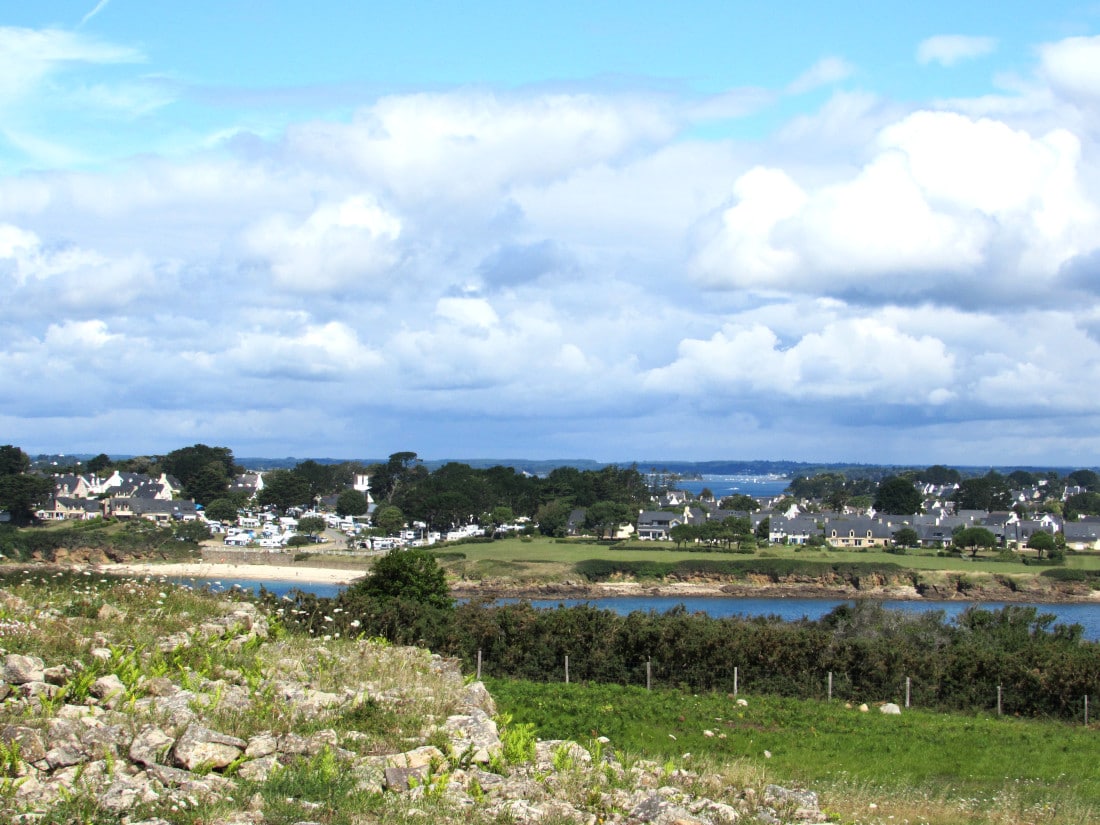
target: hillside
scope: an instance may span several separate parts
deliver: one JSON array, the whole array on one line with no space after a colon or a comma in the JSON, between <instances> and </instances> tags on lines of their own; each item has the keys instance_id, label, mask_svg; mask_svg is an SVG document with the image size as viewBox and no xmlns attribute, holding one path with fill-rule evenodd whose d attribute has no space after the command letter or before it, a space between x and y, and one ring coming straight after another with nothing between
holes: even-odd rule
<instances>
[{"instance_id":1,"label":"hillside","mask_svg":"<svg viewBox=\"0 0 1100 825\"><path fill-rule=\"evenodd\" d=\"M720 765L704 770L645 761L616 750L613 742L537 742L530 727L494 717L494 701L482 685L464 678L457 664L418 648L393 646L376 639L293 636L252 602L167 585L163 581L55 573L8 578L0 594L0 814L9 822L251 825L305 823L445 822L728 823L750 815L765 821L824 821L814 793L744 783Z\"/></svg>"}]
</instances>

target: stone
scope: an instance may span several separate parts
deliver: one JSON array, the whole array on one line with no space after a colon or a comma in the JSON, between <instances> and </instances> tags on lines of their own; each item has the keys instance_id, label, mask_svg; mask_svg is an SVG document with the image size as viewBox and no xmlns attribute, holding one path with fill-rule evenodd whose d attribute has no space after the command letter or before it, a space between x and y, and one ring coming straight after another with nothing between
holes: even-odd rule
<instances>
[{"instance_id":1,"label":"stone","mask_svg":"<svg viewBox=\"0 0 1100 825\"><path fill-rule=\"evenodd\" d=\"M160 763L164 760L176 740L158 727L151 725L147 725L140 730L131 743L128 754L131 761L144 767Z\"/></svg>"},{"instance_id":2,"label":"stone","mask_svg":"<svg viewBox=\"0 0 1100 825\"><path fill-rule=\"evenodd\" d=\"M192 771L198 768L206 770L216 770L223 769L242 755L247 744L244 740L215 731L196 723L192 723L177 740L170 753L170 762L176 766Z\"/></svg>"},{"instance_id":3,"label":"stone","mask_svg":"<svg viewBox=\"0 0 1100 825\"><path fill-rule=\"evenodd\" d=\"M878 708L882 714L891 715L901 715L901 709L896 703L885 703Z\"/></svg>"},{"instance_id":4,"label":"stone","mask_svg":"<svg viewBox=\"0 0 1100 825\"><path fill-rule=\"evenodd\" d=\"M479 764L487 764L494 754L499 754L502 749L502 745L496 723L483 710L475 709L468 715L457 715L449 717L444 724L444 730L452 740L452 751L460 757Z\"/></svg>"},{"instance_id":5,"label":"stone","mask_svg":"<svg viewBox=\"0 0 1100 825\"><path fill-rule=\"evenodd\" d=\"M463 696L463 704L472 709L476 709L482 711L490 717L496 715L496 707L495 702L483 683L478 680L466 686Z\"/></svg>"},{"instance_id":6,"label":"stone","mask_svg":"<svg viewBox=\"0 0 1100 825\"><path fill-rule=\"evenodd\" d=\"M23 685L34 682L43 682L45 675L45 666L42 658L17 654L9 654L4 657L3 669L0 678L12 685Z\"/></svg>"},{"instance_id":7,"label":"stone","mask_svg":"<svg viewBox=\"0 0 1100 825\"><path fill-rule=\"evenodd\" d=\"M108 707L115 707L124 697L127 691L126 686L116 674L109 674L95 680L88 692Z\"/></svg>"}]
</instances>

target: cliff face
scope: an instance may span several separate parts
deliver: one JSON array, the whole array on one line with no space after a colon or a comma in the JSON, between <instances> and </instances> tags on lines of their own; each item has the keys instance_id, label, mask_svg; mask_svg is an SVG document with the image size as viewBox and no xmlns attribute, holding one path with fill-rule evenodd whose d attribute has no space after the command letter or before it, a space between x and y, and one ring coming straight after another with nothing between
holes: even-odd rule
<instances>
[{"instance_id":1,"label":"cliff face","mask_svg":"<svg viewBox=\"0 0 1100 825\"><path fill-rule=\"evenodd\" d=\"M720 771L692 771L617 754L611 742L536 741L525 725L500 726L491 696L479 682L467 683L457 664L423 650L360 639L288 637L252 603L188 594L148 583L81 590L63 604L39 604L0 590L0 819L11 822L126 822L130 825L404 821L418 812L433 822L730 823L749 815L768 821L824 821L813 792L731 785Z\"/></svg>"}]
</instances>

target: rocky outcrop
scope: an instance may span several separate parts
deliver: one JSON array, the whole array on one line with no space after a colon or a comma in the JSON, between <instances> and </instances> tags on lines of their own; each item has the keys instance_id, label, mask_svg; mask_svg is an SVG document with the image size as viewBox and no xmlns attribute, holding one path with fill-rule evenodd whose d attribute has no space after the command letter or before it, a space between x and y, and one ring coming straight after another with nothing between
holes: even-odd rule
<instances>
[{"instance_id":1,"label":"rocky outcrop","mask_svg":"<svg viewBox=\"0 0 1100 825\"><path fill-rule=\"evenodd\" d=\"M641 760L625 765L603 741L589 744L558 740L538 742L530 759L507 763L492 697L481 683L466 683L457 663L413 648L395 648L368 641L345 641L338 655L352 661L362 680L324 691L313 683L318 664L337 655L318 640L311 660L273 655L271 670L249 673L226 670L216 679L196 676L186 668L149 675L128 666L94 679L80 679L92 662L134 664L137 652L123 656L95 636L87 640L87 658L54 663L21 653L3 653L0 658L0 820L27 825L39 822L55 806L78 798L129 825L193 822L192 809L208 804L213 825L263 825L267 820L259 788L302 760L324 758L362 793L389 799L406 814L432 802L454 813L446 821L569 822L674 825L727 825L736 821L824 822L815 794L770 786L763 790L727 788L701 774ZM271 641L268 620L253 604L226 604L226 613L160 640L169 652L215 643L225 650L255 650ZM351 725L325 725L326 720L356 718L431 706L446 709L402 749L378 753L375 741ZM256 703L293 720L292 730L264 730L238 735L232 721L256 712ZM403 685L386 684L385 674L402 677ZM306 823L312 802L299 799ZM0 597L10 614L14 602Z\"/></svg>"}]
</instances>

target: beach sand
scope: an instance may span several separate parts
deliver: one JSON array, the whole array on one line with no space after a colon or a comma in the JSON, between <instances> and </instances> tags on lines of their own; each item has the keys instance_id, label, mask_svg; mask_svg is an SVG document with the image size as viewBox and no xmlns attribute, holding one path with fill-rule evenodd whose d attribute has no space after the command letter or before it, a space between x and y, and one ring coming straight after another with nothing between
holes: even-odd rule
<instances>
[{"instance_id":1,"label":"beach sand","mask_svg":"<svg viewBox=\"0 0 1100 825\"><path fill-rule=\"evenodd\" d=\"M294 567L270 565L196 562L192 563L128 563L99 565L95 567L98 572L123 576L146 576L236 580L293 582L298 581L329 584L348 584L362 577L362 571L314 567Z\"/></svg>"}]
</instances>

